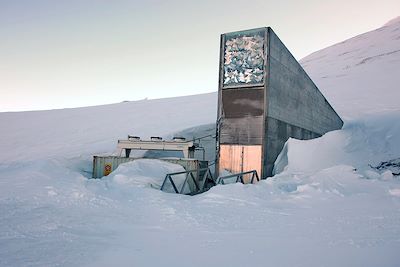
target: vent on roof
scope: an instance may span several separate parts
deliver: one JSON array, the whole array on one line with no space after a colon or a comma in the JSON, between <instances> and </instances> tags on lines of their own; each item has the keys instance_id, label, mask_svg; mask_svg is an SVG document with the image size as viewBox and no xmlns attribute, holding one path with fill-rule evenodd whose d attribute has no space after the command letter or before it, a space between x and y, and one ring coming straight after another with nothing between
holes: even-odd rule
<instances>
[{"instance_id":1,"label":"vent on roof","mask_svg":"<svg viewBox=\"0 0 400 267\"><path fill-rule=\"evenodd\" d=\"M140 137L138 136L136 136L128 135L128 140L133 141L140 141Z\"/></svg>"},{"instance_id":2,"label":"vent on roof","mask_svg":"<svg viewBox=\"0 0 400 267\"><path fill-rule=\"evenodd\" d=\"M182 141L186 141L186 138L182 137L173 137L173 141L182 142Z\"/></svg>"}]
</instances>

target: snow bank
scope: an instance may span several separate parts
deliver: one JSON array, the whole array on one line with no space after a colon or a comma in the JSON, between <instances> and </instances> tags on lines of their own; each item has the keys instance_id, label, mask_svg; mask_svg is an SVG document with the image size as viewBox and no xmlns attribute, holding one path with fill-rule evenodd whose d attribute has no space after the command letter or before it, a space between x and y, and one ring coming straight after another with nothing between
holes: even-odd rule
<instances>
[{"instance_id":1,"label":"snow bank","mask_svg":"<svg viewBox=\"0 0 400 267\"><path fill-rule=\"evenodd\" d=\"M114 190L118 189L118 191L129 191L133 187L150 187L159 190L161 187L167 174L170 173L180 172L185 170L181 165L169 163L161 160L151 159L139 159L119 165L118 168L109 175L103 178L102 180L106 185L107 188ZM182 187L185 178L184 174L179 177L174 177L174 182L178 182L175 184L178 188ZM172 187L168 187L163 191L172 193L174 192Z\"/></svg>"},{"instance_id":2,"label":"snow bank","mask_svg":"<svg viewBox=\"0 0 400 267\"><path fill-rule=\"evenodd\" d=\"M292 173L313 173L328 168L339 165L350 165L364 173L368 171L367 176L374 170L370 166L377 166L380 162L389 161L400 157L400 112L386 112L380 114L370 115L355 121L346 122L342 130L330 132L319 138L312 140L302 141L294 139L289 139L275 162L274 172L279 173L286 171Z\"/></svg>"}]
</instances>

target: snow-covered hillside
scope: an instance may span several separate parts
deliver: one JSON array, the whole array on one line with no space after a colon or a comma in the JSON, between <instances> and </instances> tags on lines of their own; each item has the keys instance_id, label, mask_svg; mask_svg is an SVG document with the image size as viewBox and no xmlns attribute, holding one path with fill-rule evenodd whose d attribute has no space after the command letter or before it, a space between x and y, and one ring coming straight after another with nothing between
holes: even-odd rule
<instances>
[{"instance_id":1,"label":"snow-covered hillside","mask_svg":"<svg viewBox=\"0 0 400 267\"><path fill-rule=\"evenodd\" d=\"M320 138L307 141L289 140L275 165L278 175L254 185L238 184L214 187L210 191L194 197L164 193L149 186L148 182L155 181L159 183L167 172L181 167L152 160L145 160L127 163L106 178L96 180L89 179L91 168L91 155L114 151L117 139L132 134L148 137L152 135L170 136L175 132L191 135L198 129L202 133L208 131L216 116L216 93L176 98L127 102L111 105L73 109L12 113L0 113L0 259L0 266L333 266L398 266L400 261L400 181L395 164L400 163L400 90L399 86L400 52L400 19L397 18L381 28L356 37L314 53L301 61L307 71L345 121L343 130L331 132Z\"/></svg>"},{"instance_id":2,"label":"snow-covered hillside","mask_svg":"<svg viewBox=\"0 0 400 267\"><path fill-rule=\"evenodd\" d=\"M6 163L22 160L36 160L46 158L88 156L95 154L109 152L115 149L117 139L127 138L128 134L140 136L145 139L155 135L163 136L175 131L183 130L187 128L215 121L217 100L214 93L201 95L153 100L146 100L91 107L45 111L0 113L0 121L4 126L1 131L0 151L0 162Z\"/></svg>"},{"instance_id":3,"label":"snow-covered hillside","mask_svg":"<svg viewBox=\"0 0 400 267\"><path fill-rule=\"evenodd\" d=\"M299 61L337 111L345 119L355 118L361 115L390 111L400 109L399 99L400 83L400 17L397 17L378 29L357 36L314 53Z\"/></svg>"}]
</instances>

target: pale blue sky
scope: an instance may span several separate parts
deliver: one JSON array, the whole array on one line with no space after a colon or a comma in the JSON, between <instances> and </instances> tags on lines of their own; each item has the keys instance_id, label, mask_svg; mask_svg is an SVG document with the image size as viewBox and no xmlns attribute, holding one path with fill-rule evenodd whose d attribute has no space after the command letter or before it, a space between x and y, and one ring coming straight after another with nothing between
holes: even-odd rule
<instances>
[{"instance_id":1,"label":"pale blue sky","mask_svg":"<svg viewBox=\"0 0 400 267\"><path fill-rule=\"evenodd\" d=\"M219 39L221 33L265 26L271 26L298 60L315 51L358 34L377 28L400 14L400 0L369 1L353 0L321 1L266 1L156 1L58 0L0 0L0 111L48 109L94 105L147 98L161 98L217 91Z\"/></svg>"}]
</instances>

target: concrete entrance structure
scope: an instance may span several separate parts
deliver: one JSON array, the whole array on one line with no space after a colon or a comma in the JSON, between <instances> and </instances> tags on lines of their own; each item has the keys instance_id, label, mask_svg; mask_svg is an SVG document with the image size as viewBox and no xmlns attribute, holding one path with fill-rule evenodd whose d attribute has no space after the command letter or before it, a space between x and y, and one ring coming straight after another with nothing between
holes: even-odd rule
<instances>
[{"instance_id":1,"label":"concrete entrance structure","mask_svg":"<svg viewBox=\"0 0 400 267\"><path fill-rule=\"evenodd\" d=\"M300 139L310 139L318 137L330 131L340 129L344 123L297 61L273 31L270 27L222 34L221 37L217 131L217 163L216 170L217 174L225 170L233 173L247 171L255 169L264 178L271 176L274 162L289 137Z\"/></svg>"}]
</instances>

